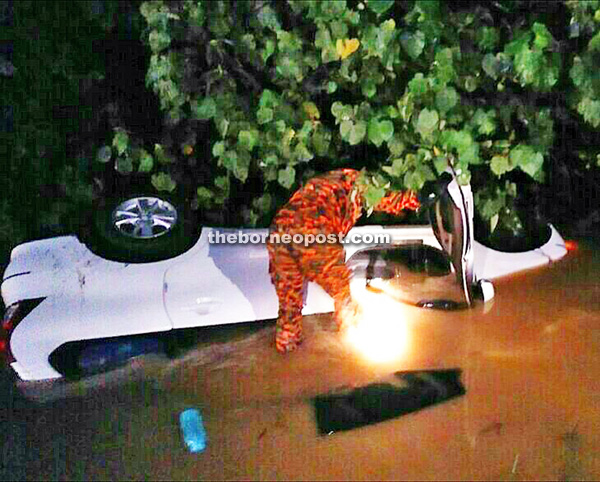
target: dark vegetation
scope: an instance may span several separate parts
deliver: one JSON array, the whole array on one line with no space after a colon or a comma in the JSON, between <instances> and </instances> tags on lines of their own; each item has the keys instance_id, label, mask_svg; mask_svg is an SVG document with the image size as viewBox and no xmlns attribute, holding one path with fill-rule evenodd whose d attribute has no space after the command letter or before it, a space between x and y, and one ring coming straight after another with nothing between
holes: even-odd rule
<instances>
[{"instance_id":1,"label":"dark vegetation","mask_svg":"<svg viewBox=\"0 0 600 482\"><path fill-rule=\"evenodd\" d=\"M296 2L146 2L145 17L140 14L141 1L0 1L0 156L1 160L0 247L4 263L11 247L26 240L86 230L95 205L105 197L135 187L177 192L199 215L199 223L265 225L276 208L305 177L339 166L366 167L380 174L371 179L370 201L377 201L381 183L416 188L439 174L440 166L450 158L471 180L476 192L480 236L518 234L546 218L558 224L564 232L591 234L600 219L598 204L600 137L600 84L597 78L600 52L598 2L497 1L487 2L438 2L345 2L342 11L361 12L359 24L341 14L342 26L331 12ZM359 49L342 59L336 50L336 30L361 41ZM162 66L155 62L167 59L172 65L171 84L159 86ZM389 19L395 19L394 35L379 45ZM445 73L438 68L449 48L454 51ZM111 155L98 163L98 149L109 145ZM386 52L383 57L364 55L377 45ZM286 129L293 129L297 136L285 146ZM265 88L276 94L277 100L264 98ZM343 109L364 106L346 116ZM544 164L531 163L540 153Z\"/></svg>"}]
</instances>

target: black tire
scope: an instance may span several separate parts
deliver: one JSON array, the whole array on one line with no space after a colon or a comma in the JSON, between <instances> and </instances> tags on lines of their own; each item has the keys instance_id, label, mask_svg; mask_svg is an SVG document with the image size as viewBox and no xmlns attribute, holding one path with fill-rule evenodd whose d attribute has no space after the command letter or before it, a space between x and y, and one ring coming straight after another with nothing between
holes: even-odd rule
<instances>
[{"instance_id":1,"label":"black tire","mask_svg":"<svg viewBox=\"0 0 600 482\"><path fill-rule=\"evenodd\" d=\"M87 242L88 246L97 254L102 257L111 260L132 263L154 262L174 257L186 251L197 241L199 233L192 210L176 197L159 193L138 192L103 200L95 210L92 217L91 237ZM141 234L127 233L123 226L119 229L115 223L116 208L125 206L137 199L148 205L152 205L155 199L176 213L175 220L170 228L161 228L152 233Z\"/></svg>"},{"instance_id":2,"label":"black tire","mask_svg":"<svg viewBox=\"0 0 600 482\"><path fill-rule=\"evenodd\" d=\"M549 225L545 222L525 222L522 231L516 235L508 230L499 227L491 234L487 223L477 215L475 222L475 239L485 246L500 252L505 252L514 253L531 251L540 247L547 243L551 236L552 232Z\"/></svg>"}]
</instances>

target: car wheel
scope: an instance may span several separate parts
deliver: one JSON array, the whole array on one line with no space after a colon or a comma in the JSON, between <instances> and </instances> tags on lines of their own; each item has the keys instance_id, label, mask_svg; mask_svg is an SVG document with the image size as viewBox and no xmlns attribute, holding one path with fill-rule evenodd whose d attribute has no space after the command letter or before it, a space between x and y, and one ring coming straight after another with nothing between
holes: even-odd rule
<instances>
[{"instance_id":1,"label":"car wheel","mask_svg":"<svg viewBox=\"0 0 600 482\"><path fill-rule=\"evenodd\" d=\"M190 209L185 207L182 202L173 197L160 194L138 193L103 201L93 215L92 239L89 244L91 249L104 258L125 262L145 262L158 261L176 256L190 248L197 238L196 231Z\"/></svg>"},{"instance_id":2,"label":"car wheel","mask_svg":"<svg viewBox=\"0 0 600 482\"><path fill-rule=\"evenodd\" d=\"M478 216L475 225L475 239L483 245L497 251L514 253L531 251L540 247L547 243L551 236L552 232L549 225L545 221L535 222L524 222L523 227L519 232L515 233L506 228L498 227L491 233L488 223Z\"/></svg>"}]
</instances>

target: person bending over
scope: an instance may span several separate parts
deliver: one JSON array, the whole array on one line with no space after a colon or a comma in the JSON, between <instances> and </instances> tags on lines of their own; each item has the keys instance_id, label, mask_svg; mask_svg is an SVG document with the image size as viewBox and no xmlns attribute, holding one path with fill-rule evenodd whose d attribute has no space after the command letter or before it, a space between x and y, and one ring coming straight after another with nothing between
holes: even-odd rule
<instances>
[{"instance_id":1,"label":"person bending over","mask_svg":"<svg viewBox=\"0 0 600 482\"><path fill-rule=\"evenodd\" d=\"M267 246L269 254L269 272L279 300L279 308L276 330L275 344L278 351L283 353L295 350L302 341L302 313L304 294L308 281L316 282L333 298L335 309L334 316L338 329L342 328L344 320L353 318L359 311L350 294L350 273L345 263L345 250L339 239L347 234L362 214L365 206L364 194L366 186L359 180L360 172L352 169L339 169L311 179L291 196L288 202L277 212L272 221ZM388 193L373 210L400 216L405 209L416 210L421 205L414 191ZM276 242L284 234L301 236L334 235L338 241L318 244L290 243Z\"/></svg>"}]
</instances>

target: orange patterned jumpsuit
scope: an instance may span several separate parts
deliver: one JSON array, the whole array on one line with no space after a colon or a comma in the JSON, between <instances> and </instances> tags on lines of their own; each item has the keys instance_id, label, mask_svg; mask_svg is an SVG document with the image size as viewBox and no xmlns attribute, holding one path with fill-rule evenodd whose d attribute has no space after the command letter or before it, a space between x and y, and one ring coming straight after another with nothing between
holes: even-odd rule
<instances>
[{"instance_id":1,"label":"orange patterned jumpsuit","mask_svg":"<svg viewBox=\"0 0 600 482\"><path fill-rule=\"evenodd\" d=\"M279 352L293 351L302 341L302 311L307 281L317 282L333 299L335 307L335 319L339 329L342 325L344 309L356 310L350 295L350 273L345 263L345 250L340 242L305 245L301 243L275 243L272 235L267 245L269 256L269 272L279 300L279 312L276 327L276 347ZM278 211L271 223L270 234L308 235L346 235L354 225L363 212L363 197L356 182L360 172L352 169L340 169L312 179L294 193L286 205ZM383 198L374 210L398 215L405 209L416 210L419 206L416 194L410 191L393 193Z\"/></svg>"}]
</instances>

